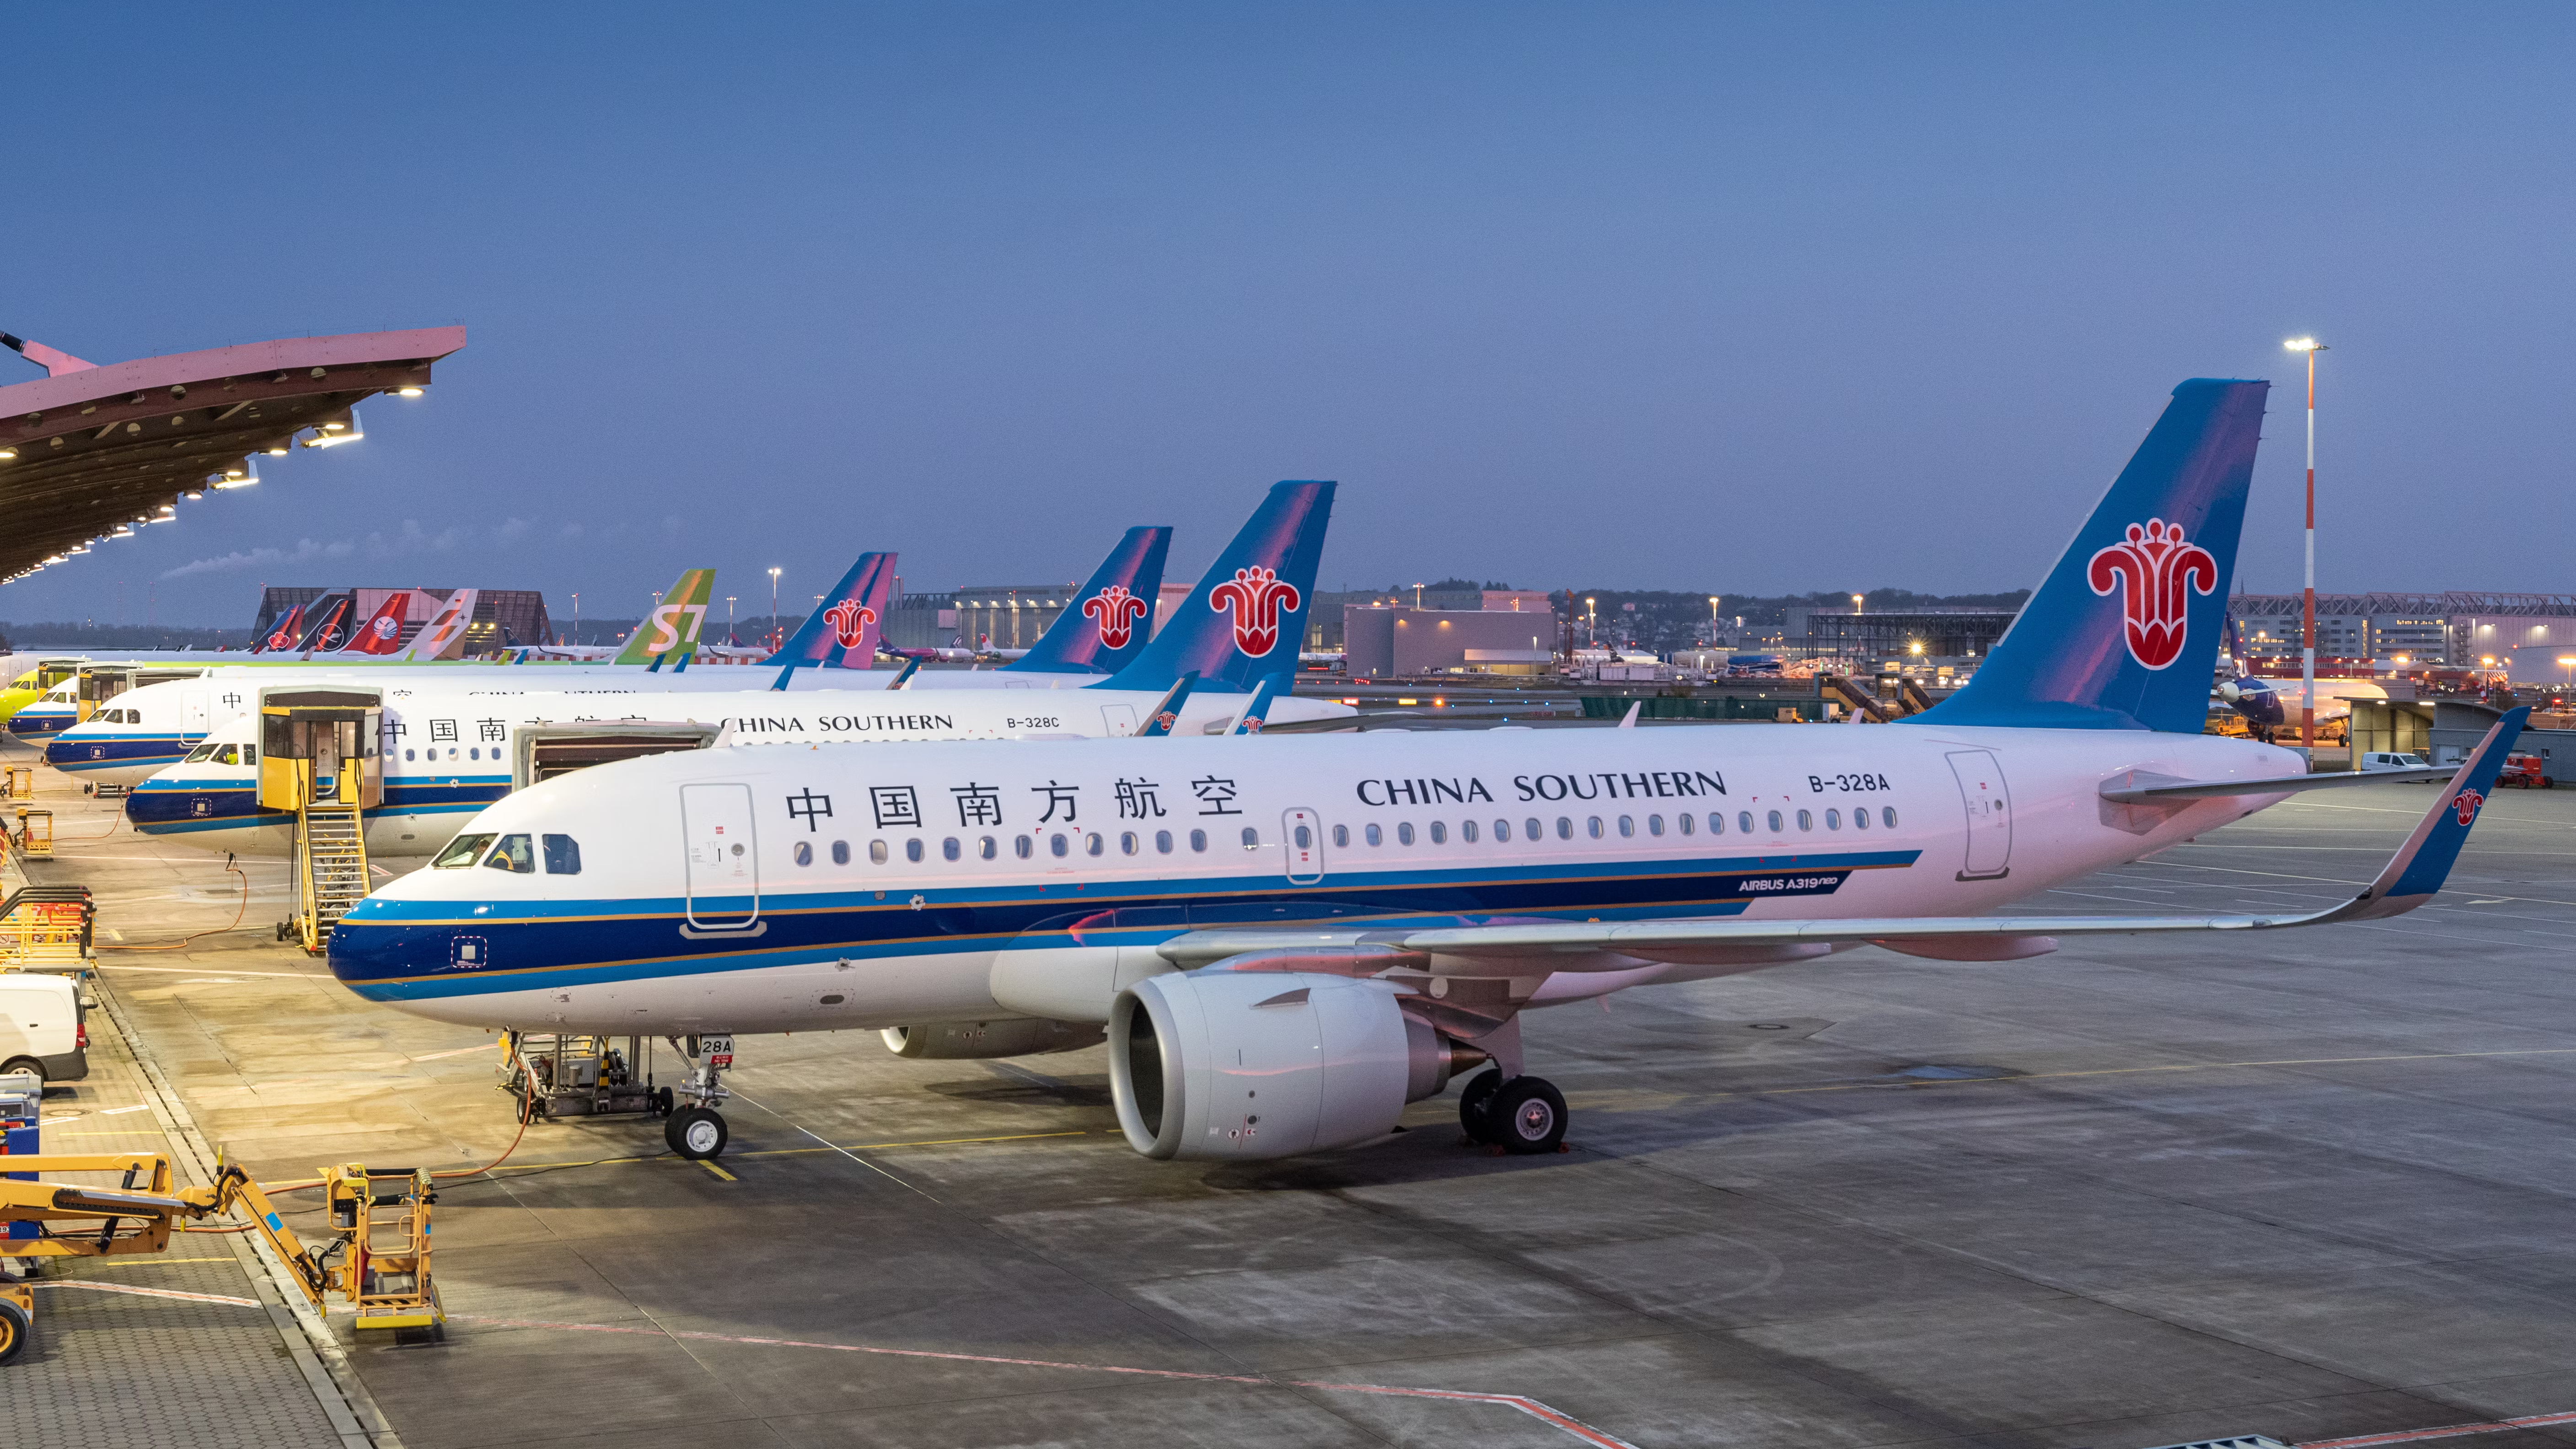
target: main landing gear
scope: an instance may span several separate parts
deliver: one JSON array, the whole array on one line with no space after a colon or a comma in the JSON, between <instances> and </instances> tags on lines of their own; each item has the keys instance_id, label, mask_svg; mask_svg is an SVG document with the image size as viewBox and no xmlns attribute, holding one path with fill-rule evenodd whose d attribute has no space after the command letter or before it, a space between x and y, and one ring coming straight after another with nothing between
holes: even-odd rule
<instances>
[{"instance_id":1,"label":"main landing gear","mask_svg":"<svg viewBox=\"0 0 2576 1449\"><path fill-rule=\"evenodd\" d=\"M1522 1075L1506 1081L1499 1067L1480 1073L1466 1084L1460 1099L1460 1122L1470 1139L1516 1154L1552 1153L1561 1150L1568 1114L1564 1098L1554 1086L1542 1079Z\"/></svg>"},{"instance_id":2,"label":"main landing gear","mask_svg":"<svg viewBox=\"0 0 2576 1449\"><path fill-rule=\"evenodd\" d=\"M733 1048L731 1035L692 1035L669 1039L691 1067L675 1092L677 1103L666 1118L665 1137L672 1152L685 1159L704 1161L721 1155L730 1137L724 1117L713 1108L731 1094L722 1086L721 1073L733 1067Z\"/></svg>"}]
</instances>

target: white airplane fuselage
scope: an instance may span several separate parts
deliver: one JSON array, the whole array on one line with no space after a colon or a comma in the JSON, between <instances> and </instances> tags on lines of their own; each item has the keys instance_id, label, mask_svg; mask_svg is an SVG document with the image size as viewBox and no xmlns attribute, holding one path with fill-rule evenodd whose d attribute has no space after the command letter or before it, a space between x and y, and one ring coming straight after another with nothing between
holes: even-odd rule
<instances>
[{"instance_id":1,"label":"white airplane fuselage","mask_svg":"<svg viewBox=\"0 0 2576 1449\"><path fill-rule=\"evenodd\" d=\"M501 800L469 822L463 836L570 840L578 874L464 863L414 872L361 903L333 937L332 970L359 994L408 1012L474 1026L653 1034L848 1029L1021 1016L1100 1022L1123 984L1169 968L1151 948L1181 933L1224 925L1797 917L1951 916L1986 911L2237 819L2281 797L2205 798L2151 808L2111 806L2097 792L2135 772L2187 780L2274 779L2300 768L2296 754L2247 741L2146 731L1740 725L1668 729L945 743L877 750L838 745L718 749L625 762L557 779ZM1636 985L1732 974L1831 948L1708 949L1701 960L1516 967L1534 1007Z\"/></svg>"}]
</instances>

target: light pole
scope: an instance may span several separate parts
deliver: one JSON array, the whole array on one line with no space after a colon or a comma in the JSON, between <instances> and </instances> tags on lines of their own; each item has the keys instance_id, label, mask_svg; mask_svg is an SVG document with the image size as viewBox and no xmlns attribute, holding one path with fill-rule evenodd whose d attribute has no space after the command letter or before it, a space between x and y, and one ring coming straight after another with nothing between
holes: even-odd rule
<instances>
[{"instance_id":1,"label":"light pole","mask_svg":"<svg viewBox=\"0 0 2576 1449\"><path fill-rule=\"evenodd\" d=\"M728 605L728 644L732 643L734 638L736 596L730 596L725 597Z\"/></svg>"},{"instance_id":2,"label":"light pole","mask_svg":"<svg viewBox=\"0 0 2576 1449\"><path fill-rule=\"evenodd\" d=\"M2301 736L2302 752L2312 757L2314 742L2315 645L2314 536L2315 503L2314 482L2315 384L2315 355L2328 348L2311 337L2285 341L2285 349L2306 354L2307 385L2306 400L2306 482L2305 503Z\"/></svg>"},{"instance_id":3,"label":"light pole","mask_svg":"<svg viewBox=\"0 0 2576 1449\"><path fill-rule=\"evenodd\" d=\"M573 632L572 643L577 646L580 642L579 633L579 593L575 592L571 596L574 607L574 621L575 627Z\"/></svg>"},{"instance_id":4,"label":"light pole","mask_svg":"<svg viewBox=\"0 0 2576 1449\"><path fill-rule=\"evenodd\" d=\"M1588 596L1585 601L1587 609L1587 639L1597 646L1597 618L1596 599Z\"/></svg>"},{"instance_id":5,"label":"light pole","mask_svg":"<svg viewBox=\"0 0 2576 1449\"><path fill-rule=\"evenodd\" d=\"M2576 655L2558 657L2557 661L2562 667L2562 694L2569 686L2571 667L2576 667Z\"/></svg>"},{"instance_id":6,"label":"light pole","mask_svg":"<svg viewBox=\"0 0 2576 1449\"><path fill-rule=\"evenodd\" d=\"M778 615L779 611L778 596L779 581L782 571L780 567L772 567L767 570L773 582L773 634L783 638L783 632L778 627Z\"/></svg>"}]
</instances>

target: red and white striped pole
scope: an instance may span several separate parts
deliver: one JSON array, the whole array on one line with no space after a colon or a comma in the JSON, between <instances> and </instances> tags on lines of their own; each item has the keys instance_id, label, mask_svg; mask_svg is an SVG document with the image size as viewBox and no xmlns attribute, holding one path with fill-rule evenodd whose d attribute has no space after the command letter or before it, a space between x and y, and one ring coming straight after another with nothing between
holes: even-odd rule
<instances>
[{"instance_id":1,"label":"red and white striped pole","mask_svg":"<svg viewBox=\"0 0 2576 1449\"><path fill-rule=\"evenodd\" d=\"M2315 622L2315 355L2328 348L2309 337L2285 342L2287 349L2307 354L2306 433L2306 489L2305 506L2301 736L2302 752L2312 759L2314 750L2316 633Z\"/></svg>"}]
</instances>

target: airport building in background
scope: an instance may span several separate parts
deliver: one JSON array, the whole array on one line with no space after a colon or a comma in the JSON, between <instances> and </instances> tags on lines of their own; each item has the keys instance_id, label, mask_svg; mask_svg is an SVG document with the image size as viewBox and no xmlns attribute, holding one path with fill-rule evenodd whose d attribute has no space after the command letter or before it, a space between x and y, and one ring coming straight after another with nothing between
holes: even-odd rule
<instances>
[{"instance_id":1,"label":"airport building in background","mask_svg":"<svg viewBox=\"0 0 2576 1449\"><path fill-rule=\"evenodd\" d=\"M1553 665L1561 645L1559 621L1546 594L1533 591L1493 590L1444 596L1442 602L1473 603L1478 607L1418 608L1392 594L1369 594L1364 602L1344 602L1340 610L1340 640L1323 640L1310 616L1310 649L1329 651L1338 646L1345 654L1345 670L1351 678L1420 676L1459 670L1498 674L1540 674Z\"/></svg>"},{"instance_id":2,"label":"airport building in background","mask_svg":"<svg viewBox=\"0 0 2576 1449\"><path fill-rule=\"evenodd\" d=\"M2342 666L2401 659L2415 665L2435 664L2455 668L2503 668L2516 683L2560 683L2570 669L2557 661L2576 654L2576 594L2449 591L2437 593L2317 594L2317 650L2321 662ZM2238 595L2229 601L2250 660L2267 671L2298 667L2302 647L2302 598L2298 595Z\"/></svg>"}]
</instances>

